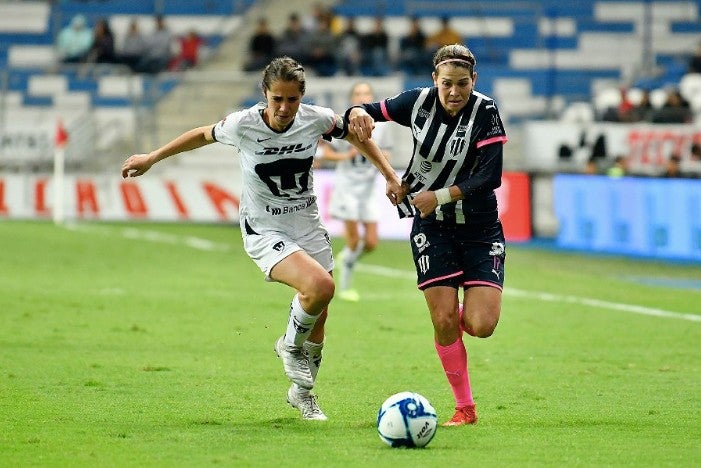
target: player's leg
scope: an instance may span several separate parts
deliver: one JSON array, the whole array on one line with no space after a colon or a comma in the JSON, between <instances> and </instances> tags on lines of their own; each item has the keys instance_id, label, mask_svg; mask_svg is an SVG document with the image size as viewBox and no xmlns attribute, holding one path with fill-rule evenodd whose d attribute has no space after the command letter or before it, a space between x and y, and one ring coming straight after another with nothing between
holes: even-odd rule
<instances>
[{"instance_id":1,"label":"player's leg","mask_svg":"<svg viewBox=\"0 0 701 468\"><path fill-rule=\"evenodd\" d=\"M416 267L419 289L423 290L433 324L435 347L456 402L456 414L446 425L456 425L455 417L460 416L459 424L474 423L476 420L467 367L467 355L459 325L458 308L458 289L462 279L463 271L457 261L460 257L460 252L456 252L452 233L429 223L423 224L420 219L415 218L411 233L413 257ZM471 412L470 418L465 417L468 408Z\"/></svg>"},{"instance_id":2,"label":"player's leg","mask_svg":"<svg viewBox=\"0 0 701 468\"><path fill-rule=\"evenodd\" d=\"M298 245L303 248L304 258L304 264L300 264L297 257L290 256L293 263L285 261L275 266L271 272L272 279L285 283L298 290L298 296L310 298L319 292L318 288L323 285L323 308L316 318L314 325L302 345L302 354L306 360L314 385L321 363L322 351L325 339L325 325L328 313L328 303L333 293L333 280L331 273L333 266L333 257L328 236L324 229L318 229L297 240ZM299 409L303 419L312 420L323 420L327 419L317 402L316 395L311 393L309 388L293 383L287 393L287 400L295 408ZM319 301L311 301L310 310L314 310L314 305L319 305ZM294 307L291 307L290 316L294 316ZM308 288L312 288L309 294L304 293ZM292 332L288 322L288 334ZM305 275L300 281L299 274Z\"/></svg>"},{"instance_id":3,"label":"player's leg","mask_svg":"<svg viewBox=\"0 0 701 468\"><path fill-rule=\"evenodd\" d=\"M470 287L465 290L463 306L462 323L463 328L469 335L481 338L486 338L492 335L498 323L500 317L502 292L499 288L487 286L478 286L476 287Z\"/></svg>"},{"instance_id":4,"label":"player's leg","mask_svg":"<svg viewBox=\"0 0 701 468\"><path fill-rule=\"evenodd\" d=\"M352 287L353 275L356 262L364 248L364 242L360 237L358 221L353 220L344 220L344 232L345 244L339 256L340 264L339 287L339 298L351 301L356 301L359 299L358 294Z\"/></svg>"},{"instance_id":5,"label":"player's leg","mask_svg":"<svg viewBox=\"0 0 701 468\"><path fill-rule=\"evenodd\" d=\"M503 232L500 224L496 223L487 238L485 242L472 243L467 241L462 248L464 271L463 281L464 292L462 326L467 333L473 336L483 338L491 336L497 325L500 317L501 309L502 290L505 277L505 267L506 253Z\"/></svg>"},{"instance_id":6,"label":"player's leg","mask_svg":"<svg viewBox=\"0 0 701 468\"><path fill-rule=\"evenodd\" d=\"M328 305L334 293L334 282L330 274L314 259L305 252L298 250L285 257L272 268L270 274L271 279L288 285L297 291L291 302L286 332L276 343L275 350L282 359L285 372L290 379L302 388L311 389L313 385L313 381L306 357L303 352L303 344L309 337L319 317Z\"/></svg>"},{"instance_id":7,"label":"player's leg","mask_svg":"<svg viewBox=\"0 0 701 468\"><path fill-rule=\"evenodd\" d=\"M378 226L377 222L373 221L369 222L365 221L367 222L363 222L364 232L364 246L362 254L370 253L375 250L377 246L379 241Z\"/></svg>"},{"instance_id":8,"label":"player's leg","mask_svg":"<svg viewBox=\"0 0 701 468\"><path fill-rule=\"evenodd\" d=\"M424 294L431 315L431 319L434 327L435 347L454 396L456 412L452 419L443 424L447 426L470 424L476 422L475 406L469 379L467 351L462 339L457 311L458 305L458 298L457 289L449 286L438 286L425 289Z\"/></svg>"}]
</instances>

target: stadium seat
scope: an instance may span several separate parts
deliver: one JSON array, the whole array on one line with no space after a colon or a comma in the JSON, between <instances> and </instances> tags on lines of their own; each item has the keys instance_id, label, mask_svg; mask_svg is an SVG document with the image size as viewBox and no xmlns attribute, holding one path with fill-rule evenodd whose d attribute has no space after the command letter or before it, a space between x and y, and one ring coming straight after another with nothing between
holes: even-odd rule
<instances>
[{"instance_id":1,"label":"stadium seat","mask_svg":"<svg viewBox=\"0 0 701 468\"><path fill-rule=\"evenodd\" d=\"M28 94L35 96L54 96L54 95L66 93L68 88L68 81L65 76L58 74L36 74L29 77L28 84Z\"/></svg>"},{"instance_id":2,"label":"stadium seat","mask_svg":"<svg viewBox=\"0 0 701 468\"><path fill-rule=\"evenodd\" d=\"M13 45L9 47L8 56L8 66L12 68L44 68L55 65L57 62L56 54L53 45Z\"/></svg>"}]
</instances>

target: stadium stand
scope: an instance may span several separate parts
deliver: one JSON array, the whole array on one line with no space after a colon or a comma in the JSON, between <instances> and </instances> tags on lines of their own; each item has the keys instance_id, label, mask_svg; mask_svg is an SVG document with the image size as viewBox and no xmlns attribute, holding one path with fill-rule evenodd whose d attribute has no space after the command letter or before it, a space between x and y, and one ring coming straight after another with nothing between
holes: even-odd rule
<instances>
[{"instance_id":1,"label":"stadium stand","mask_svg":"<svg viewBox=\"0 0 701 468\"><path fill-rule=\"evenodd\" d=\"M437 18L449 12L452 26L463 35L465 41L478 57L479 85L480 90L497 98L506 117L539 117L562 111L562 106L575 102L590 101L600 87L625 84L654 89L678 83L685 72L685 55L694 49L701 36L700 1L674 1L546 0L538 2L420 1L386 1L376 2L347 0L339 3L333 12L342 17L354 16L359 31L367 30L369 22L377 15L385 17L395 52L400 37L407 31L401 20L410 15L418 16L426 33L436 29ZM408 86L428 83L427 79L407 78Z\"/></svg>"},{"instance_id":2,"label":"stadium stand","mask_svg":"<svg viewBox=\"0 0 701 468\"><path fill-rule=\"evenodd\" d=\"M353 16L360 33L370 32L376 16L382 16L390 39L390 60L394 66L400 39L408 30L408 16L419 16L424 32L430 33L438 29L440 17L449 14L451 23L478 56L479 90L496 98L503 116L510 124L524 119L558 117L574 106L569 115L579 119L600 114L596 96L603 90L627 86L636 90L649 90L656 99L667 86L685 84L681 92L697 114L701 111L698 87L686 74L687 59L701 38L701 0L614 1L610 0L477 1L345 0L336 3L332 11L339 17ZM57 33L77 13L84 14L92 25L98 18L108 17L117 41L123 37L131 19L138 18L144 34L150 31L154 14L166 14L168 27L175 34L187 32L194 23L210 48L220 47L224 39L245 28L244 15L256 4L254 0L215 2L204 0L64 0L53 2L27 1L0 4L0 91L4 108L21 106L30 108L79 107L87 104L92 108L106 109L113 115L130 106L155 106L181 82L177 74L159 77L135 76L110 67L58 67L53 44ZM430 84L430 76L406 76L402 75L405 88ZM240 100L237 105L247 105L259 100L259 90L251 86L250 96ZM255 14L275 15L284 8L267 8L261 3ZM214 70L231 71L230 60Z\"/></svg>"}]
</instances>

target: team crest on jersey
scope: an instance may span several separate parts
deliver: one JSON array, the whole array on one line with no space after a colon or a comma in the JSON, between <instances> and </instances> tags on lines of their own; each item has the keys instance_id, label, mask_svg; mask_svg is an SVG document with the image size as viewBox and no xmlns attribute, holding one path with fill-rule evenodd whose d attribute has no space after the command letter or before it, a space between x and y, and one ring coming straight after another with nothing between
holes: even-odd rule
<instances>
[{"instance_id":1,"label":"team crest on jersey","mask_svg":"<svg viewBox=\"0 0 701 468\"><path fill-rule=\"evenodd\" d=\"M280 241L273 245L272 249L279 252L282 251L284 248L284 242L282 241Z\"/></svg>"},{"instance_id":2,"label":"team crest on jersey","mask_svg":"<svg viewBox=\"0 0 701 468\"><path fill-rule=\"evenodd\" d=\"M419 117L426 118L427 118L430 116L430 112L427 110L423 108L420 108L417 113Z\"/></svg>"},{"instance_id":3,"label":"team crest on jersey","mask_svg":"<svg viewBox=\"0 0 701 468\"><path fill-rule=\"evenodd\" d=\"M466 145L465 139L463 138L454 138L456 139L452 139L450 143L450 147L449 151L452 156L456 156L463 152L464 149Z\"/></svg>"}]
</instances>

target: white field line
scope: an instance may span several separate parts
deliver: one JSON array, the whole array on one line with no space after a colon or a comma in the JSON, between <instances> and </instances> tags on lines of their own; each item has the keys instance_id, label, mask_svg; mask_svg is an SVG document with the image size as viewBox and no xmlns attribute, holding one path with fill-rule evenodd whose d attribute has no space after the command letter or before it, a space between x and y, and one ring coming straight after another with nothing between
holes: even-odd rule
<instances>
[{"instance_id":1,"label":"white field line","mask_svg":"<svg viewBox=\"0 0 701 468\"><path fill-rule=\"evenodd\" d=\"M619 303L601 300L594 298L580 297L568 295L561 295L543 292L533 291L529 291L506 287L503 293L508 296L530 299L546 302L550 302L585 305L590 307L657 317L677 319L697 322L701 322L701 315L689 313L683 313L648 307L631 304ZM415 272L374 265L362 264L358 263L357 270L380 276L416 279Z\"/></svg>"},{"instance_id":2,"label":"white field line","mask_svg":"<svg viewBox=\"0 0 701 468\"><path fill-rule=\"evenodd\" d=\"M664 318L669 318L697 322L701 322L701 315L677 312L631 304L619 303L601 300L593 298L563 295L534 291L529 291L506 287L504 291L504 295L541 301L584 305L590 307ZM212 251L228 251L232 248L228 244L218 243L206 239L189 236L178 236L155 231L132 228L124 228L119 230L119 234L126 238L178 245L182 245L199 250ZM416 277L414 271L404 270L370 264L358 263L356 267L359 271L379 276L414 280ZM88 226L77 224L65 226L71 230L97 231L108 234L114 234L113 230L105 227Z\"/></svg>"},{"instance_id":3,"label":"white field line","mask_svg":"<svg viewBox=\"0 0 701 468\"><path fill-rule=\"evenodd\" d=\"M96 232L103 234L112 235L116 234L128 239L143 240L151 242L186 246L197 250L210 251L231 251L231 246L224 243L219 243L202 238L191 236L179 236L151 230L141 229L131 227L129 228L115 229L103 226L86 225L78 224L71 224L65 226L68 230Z\"/></svg>"}]
</instances>

